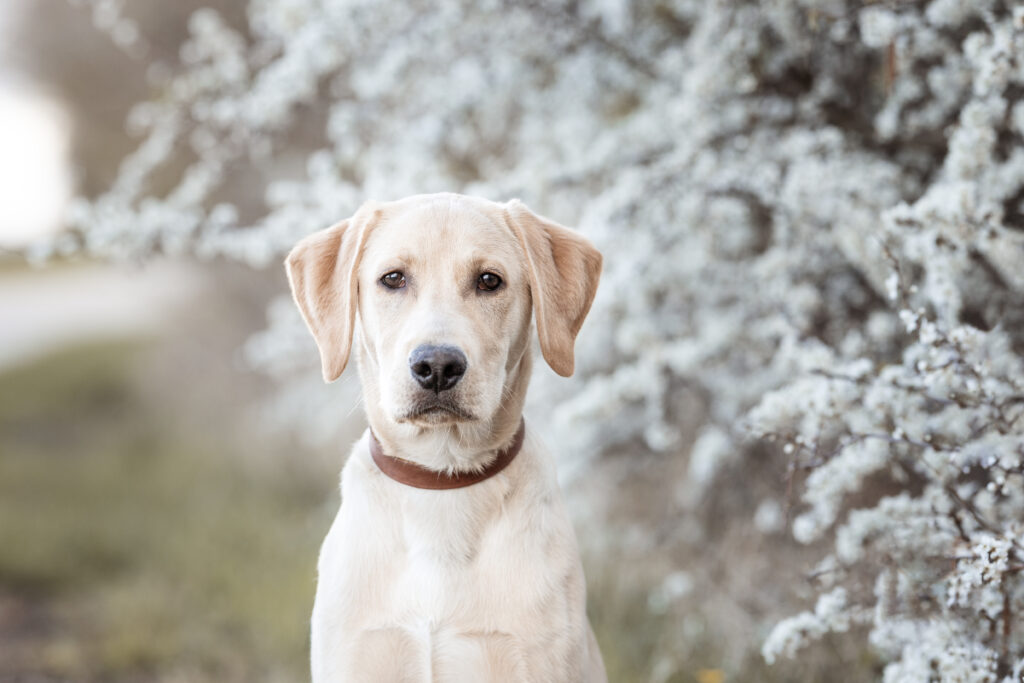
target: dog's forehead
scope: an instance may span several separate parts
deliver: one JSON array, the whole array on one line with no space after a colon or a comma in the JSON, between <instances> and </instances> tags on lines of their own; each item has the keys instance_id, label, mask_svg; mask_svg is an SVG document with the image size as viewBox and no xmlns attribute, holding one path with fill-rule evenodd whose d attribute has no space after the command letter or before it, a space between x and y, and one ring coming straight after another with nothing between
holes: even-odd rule
<instances>
[{"instance_id":1,"label":"dog's forehead","mask_svg":"<svg viewBox=\"0 0 1024 683\"><path fill-rule=\"evenodd\" d=\"M479 207L461 202L432 199L405 206L391 215L385 214L381 223L372 233L368 242L368 249L385 256L390 253L411 251L422 257L438 257L457 258L461 255L478 257L484 254L503 260L520 260L520 248L514 234L504 222L499 211L488 211L486 207Z\"/></svg>"}]
</instances>

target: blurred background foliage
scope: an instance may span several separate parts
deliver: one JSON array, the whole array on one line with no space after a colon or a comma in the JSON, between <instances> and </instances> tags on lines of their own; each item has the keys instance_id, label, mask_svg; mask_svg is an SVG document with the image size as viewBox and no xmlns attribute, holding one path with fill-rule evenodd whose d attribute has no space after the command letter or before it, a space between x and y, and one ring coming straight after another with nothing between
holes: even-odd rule
<instances>
[{"instance_id":1,"label":"blurred background foliage","mask_svg":"<svg viewBox=\"0 0 1024 683\"><path fill-rule=\"evenodd\" d=\"M0 681L296 681L308 678L308 616L314 589L316 552L337 505L336 482L344 448L319 456L293 441L261 430L253 406L267 382L241 369L237 350L252 329L261 325L267 295L283 285L283 279L218 264L186 268L178 264L112 267L80 260L51 265L46 271L28 271L15 255L10 234L20 216L4 216L0 242L0 447ZM92 25L87 10L63 0L6 3L0 82L16 97L57 101L67 116L53 135L67 135L76 191L89 195L110 187L122 157L135 145L123 126L129 107L148 94L145 61L130 58ZM206 2L133 2L152 57L175 58L190 13ZM242 2L222 2L223 11L241 13Z\"/></svg>"}]
</instances>

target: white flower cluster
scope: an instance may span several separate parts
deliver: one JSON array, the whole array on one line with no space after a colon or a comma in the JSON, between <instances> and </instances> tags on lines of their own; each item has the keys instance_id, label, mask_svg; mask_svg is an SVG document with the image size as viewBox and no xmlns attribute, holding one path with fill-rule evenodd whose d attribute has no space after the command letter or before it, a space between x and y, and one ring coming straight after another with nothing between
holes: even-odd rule
<instances>
[{"instance_id":1,"label":"white flower cluster","mask_svg":"<svg viewBox=\"0 0 1024 683\"><path fill-rule=\"evenodd\" d=\"M1024 546L1019 535L1024 514L1024 348L1024 240L1021 201L1024 197L1024 147L1015 114L1024 104L1024 31L1020 13L989 2L965 14L966 3L934 3L925 12L874 7L860 14L875 36L904 49L903 78L913 78L919 63L932 65L925 81L904 87L917 89L915 110L949 111L948 145L924 186L908 199L881 213L879 237L890 270L883 289L906 334L873 336L869 326L848 331L857 341L830 345L829 354L814 372L768 394L749 415L756 431L787 442L795 471L803 471L803 506L792 527L796 539L811 543L834 529L833 569L817 577L821 586L843 585L873 609L871 642L892 661L885 669L885 681L1019 681L1024 641L1019 625L1024 608ZM960 73L956 107L920 101L936 68ZM765 657L789 652L819 634L793 635L793 620L780 623L765 645ZM908 118L894 129L897 137L926 130L933 124ZM955 36L961 49L935 49ZM880 132L888 138L890 123L876 119ZM876 580L873 594L863 587ZM899 74L891 92L899 93Z\"/></svg>"},{"instance_id":2,"label":"white flower cluster","mask_svg":"<svg viewBox=\"0 0 1024 683\"><path fill-rule=\"evenodd\" d=\"M819 638L827 633L843 633L849 630L855 619L854 615L849 606L845 588L839 587L820 596L813 612L804 612L798 615L784 620L777 625L763 645L763 654L768 663L773 663L779 655L793 657L808 638Z\"/></svg>"},{"instance_id":3,"label":"white flower cluster","mask_svg":"<svg viewBox=\"0 0 1024 683\"><path fill-rule=\"evenodd\" d=\"M843 0L711 3L690 0L531 2L448 0L431 4L356 0L249 0L247 30L228 26L211 10L195 14L179 70L131 115L131 129L143 137L109 193L75 207L77 247L112 257L166 252L228 257L261 267L279 258L300 236L350 215L364 198L392 199L416 192L455 190L497 198L520 196L533 207L588 234L607 255L602 288L578 347L577 377L570 383L539 371L531 399L571 471L588 460L649 462L685 477L658 522L687 531L662 534L642 550L684 557L704 532L685 525L724 486L743 486L739 471L773 439L799 502L790 530L800 543L829 538L836 548L815 578L823 593L816 611L782 622L764 646L767 658L792 653L815 637L866 623L872 644L887 658L886 681L1013 680L1024 662L1024 577L1020 530L1024 507L1024 11L1008 0L865 3ZM270 309L270 327L247 346L249 360L284 378L314 359L294 310L281 302ZM236 205L239 168L261 181L262 217L250 222ZM782 525L781 505L754 500L746 512L768 533ZM703 590L660 591L658 611L671 613L671 601L700 600ZM283 392L303 406L287 415L314 415L307 391ZM689 454L688 467L668 469L667 462Z\"/></svg>"}]
</instances>

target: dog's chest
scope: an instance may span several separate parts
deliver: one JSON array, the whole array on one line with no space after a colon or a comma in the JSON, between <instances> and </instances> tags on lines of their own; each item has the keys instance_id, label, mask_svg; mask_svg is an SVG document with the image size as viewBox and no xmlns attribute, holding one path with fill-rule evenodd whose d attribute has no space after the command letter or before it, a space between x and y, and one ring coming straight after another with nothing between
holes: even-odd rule
<instances>
[{"instance_id":1,"label":"dog's chest","mask_svg":"<svg viewBox=\"0 0 1024 683\"><path fill-rule=\"evenodd\" d=\"M380 504L397 510L398 514L387 515L387 529L380 529L379 551L370 562L376 565L363 579L377 584L382 621L423 621L465 629L504 631L515 628L518 612L532 610L549 598L548 591L567 567L551 554L551 536L560 531L551 524L551 515L540 506L527 510L526 501L509 495L507 481L488 481L469 491L405 491L394 500L379 500ZM377 577L391 576L389 583L377 583Z\"/></svg>"},{"instance_id":2,"label":"dog's chest","mask_svg":"<svg viewBox=\"0 0 1024 683\"><path fill-rule=\"evenodd\" d=\"M525 496L509 490L509 481L496 479L473 486L473 491L410 491L388 486L347 487L342 508L323 549L317 605L338 648L349 653L352 665L402 656L404 669L434 672L426 680L448 680L438 671L461 671L450 680L490 680L470 677L468 672L488 670L517 671L544 651L543 656L556 656L575 626L573 605L582 604L582 582L568 521L551 496ZM508 680L528 680L523 674Z\"/></svg>"}]
</instances>

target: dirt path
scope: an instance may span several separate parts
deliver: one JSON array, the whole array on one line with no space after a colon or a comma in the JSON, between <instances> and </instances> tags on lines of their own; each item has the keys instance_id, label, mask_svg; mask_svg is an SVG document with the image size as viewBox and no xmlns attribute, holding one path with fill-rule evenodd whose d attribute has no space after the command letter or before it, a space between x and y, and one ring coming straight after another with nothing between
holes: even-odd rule
<instances>
[{"instance_id":1,"label":"dirt path","mask_svg":"<svg viewBox=\"0 0 1024 683\"><path fill-rule=\"evenodd\" d=\"M120 337L143 336L158 333L166 322L168 312L196 293L201 279L199 272L182 264L160 263L143 266L121 266L87 265L53 269L0 271L0 367L14 365L73 343Z\"/></svg>"}]
</instances>

